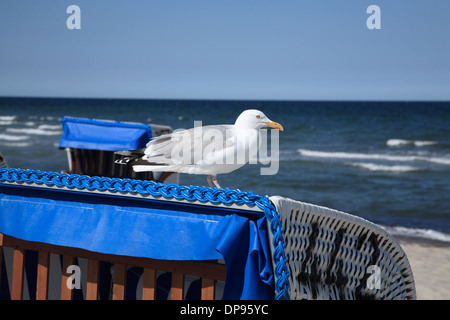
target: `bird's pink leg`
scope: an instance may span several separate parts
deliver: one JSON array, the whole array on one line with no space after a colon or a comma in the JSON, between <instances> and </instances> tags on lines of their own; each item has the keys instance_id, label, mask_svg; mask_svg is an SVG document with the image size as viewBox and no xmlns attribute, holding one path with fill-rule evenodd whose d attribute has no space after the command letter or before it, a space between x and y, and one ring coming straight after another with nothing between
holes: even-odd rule
<instances>
[{"instance_id":1,"label":"bird's pink leg","mask_svg":"<svg viewBox=\"0 0 450 320\"><path fill-rule=\"evenodd\" d=\"M207 176L207 181L209 185L210 188L213 188L211 181L212 176L210 175Z\"/></svg>"},{"instance_id":2,"label":"bird's pink leg","mask_svg":"<svg viewBox=\"0 0 450 320\"><path fill-rule=\"evenodd\" d=\"M212 179L212 180L216 187L220 189L221 188L218 182L216 175L214 175Z\"/></svg>"}]
</instances>

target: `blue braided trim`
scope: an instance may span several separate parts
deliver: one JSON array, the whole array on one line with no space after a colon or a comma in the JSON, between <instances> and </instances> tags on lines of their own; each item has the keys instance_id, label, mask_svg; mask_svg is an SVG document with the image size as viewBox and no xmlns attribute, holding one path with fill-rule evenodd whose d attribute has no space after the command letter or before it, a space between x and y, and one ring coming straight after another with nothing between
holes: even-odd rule
<instances>
[{"instance_id":1,"label":"blue braided trim","mask_svg":"<svg viewBox=\"0 0 450 320\"><path fill-rule=\"evenodd\" d=\"M288 291L289 285L289 281L284 250L285 246L282 231L282 226L278 212L267 196L257 195L251 192L244 192L239 190L223 189L215 189L206 187L192 186L182 186L174 184L165 184L141 180L112 178L42 171L36 170L12 169L0 169L0 181L24 183L33 183L40 185L63 187L76 190L94 190L116 192L126 192L137 193L145 195L151 195L157 197L161 196L168 199L174 198L178 200L196 200L202 202L209 202L214 203L255 205L263 211L266 217L270 222L270 228L273 235L273 259L275 266L274 271L276 279L275 282L275 300L289 300L289 295Z\"/></svg>"}]
</instances>

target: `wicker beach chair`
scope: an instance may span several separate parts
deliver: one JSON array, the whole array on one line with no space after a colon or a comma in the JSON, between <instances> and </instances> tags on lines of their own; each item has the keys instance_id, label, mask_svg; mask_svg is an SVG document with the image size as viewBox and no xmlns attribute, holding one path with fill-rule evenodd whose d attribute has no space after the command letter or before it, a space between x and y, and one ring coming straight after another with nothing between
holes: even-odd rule
<instances>
[{"instance_id":1,"label":"wicker beach chair","mask_svg":"<svg viewBox=\"0 0 450 320\"><path fill-rule=\"evenodd\" d=\"M283 231L285 261L288 271L289 287L288 291L290 299L396 299L416 299L413 275L407 257L398 242L385 229L359 217L327 208L273 195L270 199L279 215Z\"/></svg>"},{"instance_id":2,"label":"wicker beach chair","mask_svg":"<svg viewBox=\"0 0 450 320\"><path fill-rule=\"evenodd\" d=\"M174 183L178 183L178 174L172 173L150 172L134 172L131 167L114 163L117 158L116 151L142 148L153 137L172 132L174 130L169 126L154 124L129 123L125 122L67 117L62 119L64 133L60 140L60 149L65 149L67 153L69 168L67 172L71 174L120 178L126 178L157 181L157 182Z\"/></svg>"},{"instance_id":3,"label":"wicker beach chair","mask_svg":"<svg viewBox=\"0 0 450 320\"><path fill-rule=\"evenodd\" d=\"M183 298L184 274L202 277L202 298L214 298L217 281L225 281L224 299L415 299L414 279L406 255L396 240L382 228L361 218L334 210L277 196L269 197L236 190L160 184L150 181L85 176L13 168L0 170L0 258L2 246L14 248L11 299L22 299L25 251L38 249L39 255L37 270L41 270L45 277L37 276L36 297L47 298L47 275L51 274L48 257L49 253L63 254L63 265L71 265L74 257L87 258L93 266L92 280L86 297L96 298L98 285L98 260L115 263L115 298L125 298L125 265L144 268L144 280L143 298L155 298L155 270L172 271L172 298ZM72 299L72 292L65 287L67 275L62 274L61 297ZM159 243L168 230L181 229L168 240ZM220 259L225 258L226 264L204 264L203 260Z\"/></svg>"},{"instance_id":4,"label":"wicker beach chair","mask_svg":"<svg viewBox=\"0 0 450 320\"><path fill-rule=\"evenodd\" d=\"M8 164L7 164L6 160L2 154L0 152L0 169L3 168L8 168Z\"/></svg>"}]
</instances>

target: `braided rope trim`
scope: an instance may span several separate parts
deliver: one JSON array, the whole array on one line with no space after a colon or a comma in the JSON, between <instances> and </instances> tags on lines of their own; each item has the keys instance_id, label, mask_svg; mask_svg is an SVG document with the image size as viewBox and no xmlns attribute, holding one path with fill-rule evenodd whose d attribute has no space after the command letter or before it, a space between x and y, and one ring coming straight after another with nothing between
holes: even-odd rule
<instances>
[{"instance_id":1,"label":"braided rope trim","mask_svg":"<svg viewBox=\"0 0 450 320\"><path fill-rule=\"evenodd\" d=\"M53 172L11 168L9 169L0 169L0 182L19 183L30 183L49 186L65 187L75 190L94 190L114 192L128 192L157 197L161 196L167 199L187 200L214 203L235 204L239 205L244 204L251 206L255 205L263 211L266 217L270 222L270 229L273 235L273 256L275 279L275 300L289 300L289 277L284 250L285 246L281 221L278 212L267 196L257 195L251 192L244 192L239 190L223 189L213 189L208 187L190 186L182 186L174 184L165 184L141 180L112 178Z\"/></svg>"}]
</instances>

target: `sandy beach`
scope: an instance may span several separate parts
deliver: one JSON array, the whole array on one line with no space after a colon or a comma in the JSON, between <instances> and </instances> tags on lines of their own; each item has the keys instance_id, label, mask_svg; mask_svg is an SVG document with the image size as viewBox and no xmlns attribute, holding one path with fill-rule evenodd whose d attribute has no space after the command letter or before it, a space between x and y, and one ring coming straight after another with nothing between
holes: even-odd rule
<instances>
[{"instance_id":1,"label":"sandy beach","mask_svg":"<svg viewBox=\"0 0 450 320\"><path fill-rule=\"evenodd\" d=\"M416 286L417 300L450 300L450 243L434 242L428 241L428 242L406 239L398 239L407 256L413 271Z\"/></svg>"}]
</instances>

